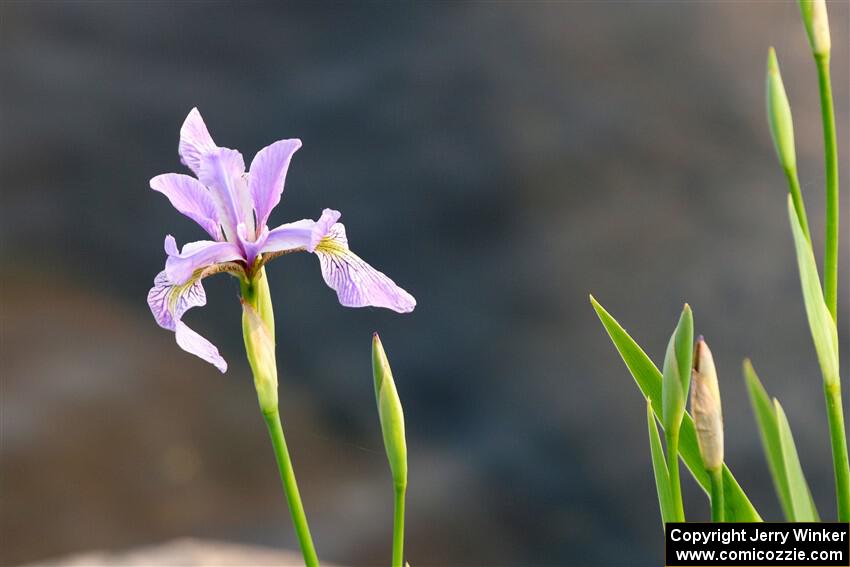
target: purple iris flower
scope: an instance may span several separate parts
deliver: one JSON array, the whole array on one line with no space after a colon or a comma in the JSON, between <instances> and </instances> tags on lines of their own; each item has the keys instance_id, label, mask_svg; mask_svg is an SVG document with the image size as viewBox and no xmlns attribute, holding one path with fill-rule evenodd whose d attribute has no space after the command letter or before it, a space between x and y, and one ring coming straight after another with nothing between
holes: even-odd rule
<instances>
[{"instance_id":1,"label":"purple iris flower","mask_svg":"<svg viewBox=\"0 0 850 567\"><path fill-rule=\"evenodd\" d=\"M178 152L182 161L197 177L169 172L150 179L151 188L165 195L177 210L197 222L213 239L187 243L180 251L172 235L165 237L166 268L158 274L148 295L148 304L159 325L175 332L177 343L181 348L226 371L227 365L214 345L180 320L187 310L207 303L201 280L208 275L224 272L249 280L270 259L291 252L304 251L317 254L325 283L336 291L340 304L350 307L384 307L400 313L413 311L416 300L385 275L368 264L349 249L344 226L338 222L340 212L326 208L318 220L304 219L269 229L267 223L271 212L280 201L288 168L293 154L302 146L299 139L280 140L259 151L246 172L241 152L215 145L198 110L192 109L181 128Z\"/></svg>"}]
</instances>

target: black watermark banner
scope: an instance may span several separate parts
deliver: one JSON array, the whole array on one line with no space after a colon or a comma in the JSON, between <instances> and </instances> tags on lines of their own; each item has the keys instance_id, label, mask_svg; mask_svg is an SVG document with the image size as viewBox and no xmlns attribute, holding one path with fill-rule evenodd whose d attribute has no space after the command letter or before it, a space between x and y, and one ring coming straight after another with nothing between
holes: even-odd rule
<instances>
[{"instance_id":1,"label":"black watermark banner","mask_svg":"<svg viewBox=\"0 0 850 567\"><path fill-rule=\"evenodd\" d=\"M667 523L665 531L666 567L734 566L739 567L757 566L762 567L786 566L815 567L850 566L850 524L844 523Z\"/></svg>"}]
</instances>

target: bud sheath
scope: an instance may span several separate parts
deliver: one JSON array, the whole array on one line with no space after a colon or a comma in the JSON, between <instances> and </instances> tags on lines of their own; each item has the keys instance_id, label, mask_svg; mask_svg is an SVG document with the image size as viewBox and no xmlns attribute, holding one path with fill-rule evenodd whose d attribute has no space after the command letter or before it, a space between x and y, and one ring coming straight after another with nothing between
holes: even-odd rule
<instances>
[{"instance_id":1,"label":"bud sheath","mask_svg":"<svg viewBox=\"0 0 850 567\"><path fill-rule=\"evenodd\" d=\"M808 37L812 51L815 56L828 56L831 48L831 42L827 12L825 0L799 0L799 4L802 18Z\"/></svg>"},{"instance_id":2,"label":"bud sheath","mask_svg":"<svg viewBox=\"0 0 850 567\"><path fill-rule=\"evenodd\" d=\"M691 406L700 452L706 469L710 471L720 470L724 457L724 444L723 425L720 396L716 370L711 352L704 340L700 337L695 346Z\"/></svg>"},{"instance_id":3,"label":"bud sheath","mask_svg":"<svg viewBox=\"0 0 850 567\"><path fill-rule=\"evenodd\" d=\"M406 487L407 481L407 453L403 409L394 382L391 369L378 334L374 332L372 344L372 359L375 393L384 443L394 483L397 489Z\"/></svg>"},{"instance_id":4,"label":"bud sheath","mask_svg":"<svg viewBox=\"0 0 850 567\"><path fill-rule=\"evenodd\" d=\"M780 72L775 50L771 47L769 51L768 58L766 81L766 89L768 120L773 142L781 165L787 171L796 171L796 157L792 117L789 103Z\"/></svg>"},{"instance_id":5,"label":"bud sheath","mask_svg":"<svg viewBox=\"0 0 850 567\"><path fill-rule=\"evenodd\" d=\"M277 383L277 374L275 352L275 344L268 327L255 308L243 299L242 303L243 311L242 323L243 327L243 334L247 357L252 370L260 407L264 414L277 411L278 404Z\"/></svg>"}]
</instances>

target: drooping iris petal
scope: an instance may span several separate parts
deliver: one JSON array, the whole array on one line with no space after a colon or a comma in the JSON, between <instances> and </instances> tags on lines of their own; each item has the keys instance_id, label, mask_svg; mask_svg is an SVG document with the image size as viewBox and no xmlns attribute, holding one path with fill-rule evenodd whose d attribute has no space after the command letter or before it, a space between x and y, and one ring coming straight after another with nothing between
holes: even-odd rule
<instances>
[{"instance_id":1,"label":"drooping iris petal","mask_svg":"<svg viewBox=\"0 0 850 567\"><path fill-rule=\"evenodd\" d=\"M370 306L387 308L400 313L412 312L416 305L416 300L406 291L398 286L389 277L372 267L349 249L344 226L336 222L319 242L314 252L319 258L323 277L327 285L336 291L340 304L350 307L361 307Z\"/></svg>"},{"instance_id":2,"label":"drooping iris petal","mask_svg":"<svg viewBox=\"0 0 850 567\"><path fill-rule=\"evenodd\" d=\"M227 363L220 355L218 349L209 341L182 322L178 320L175 335L177 344L185 351L195 355L213 365L223 373L227 371Z\"/></svg>"},{"instance_id":3,"label":"drooping iris petal","mask_svg":"<svg viewBox=\"0 0 850 567\"><path fill-rule=\"evenodd\" d=\"M301 146L301 141L297 139L289 139L276 142L264 148L257 153L250 166L249 187L257 218L258 228L266 225L270 213L279 202L282 194L288 169L292 156Z\"/></svg>"},{"instance_id":4,"label":"drooping iris petal","mask_svg":"<svg viewBox=\"0 0 850 567\"><path fill-rule=\"evenodd\" d=\"M218 148L212 139L206 126L197 108L193 108L188 115L183 124L180 131L180 139L178 149L180 157L182 163L188 167L198 176L201 168L200 160L202 156Z\"/></svg>"},{"instance_id":5,"label":"drooping iris petal","mask_svg":"<svg viewBox=\"0 0 850 567\"><path fill-rule=\"evenodd\" d=\"M228 242L198 241L185 244L182 251L178 251L175 239L169 234L165 240L165 250L168 256L165 268L168 278L172 283L180 285L190 280L196 272L214 264L243 259L243 254L239 247L235 244Z\"/></svg>"},{"instance_id":6,"label":"drooping iris petal","mask_svg":"<svg viewBox=\"0 0 850 567\"><path fill-rule=\"evenodd\" d=\"M327 285L336 291L341 304L350 307L361 307L370 306L387 308L400 313L408 313L416 307L416 301L408 292L396 285L389 277L372 267L349 249L344 226L336 222L340 216L340 212L326 208L318 221L306 219L282 225L270 231L261 251L270 253L285 251L304 250L315 253L319 258L323 277Z\"/></svg>"},{"instance_id":7,"label":"drooping iris petal","mask_svg":"<svg viewBox=\"0 0 850 567\"><path fill-rule=\"evenodd\" d=\"M191 308L206 305L206 299L205 292L199 280L192 281L182 286L173 285L168 278L167 274L164 269L156 277L154 281L154 287L150 290L147 298L149 306L158 324L163 328L174 331L176 327L176 321L181 319L183 314Z\"/></svg>"},{"instance_id":8,"label":"drooping iris petal","mask_svg":"<svg viewBox=\"0 0 850 567\"><path fill-rule=\"evenodd\" d=\"M174 207L180 212L195 221L211 235L216 240L221 240L222 237L215 205L209 192L200 182L191 176L173 173L155 176L150 182L150 187L166 196Z\"/></svg>"},{"instance_id":9,"label":"drooping iris petal","mask_svg":"<svg viewBox=\"0 0 850 567\"><path fill-rule=\"evenodd\" d=\"M169 279L164 269L156 276L153 287L149 292L147 300L152 313L160 326L164 328L175 332L176 340L179 346L188 352L195 355L212 364L222 372L226 371L227 365L214 345L191 329L181 321L183 314L191 308L205 305L206 301L205 293L199 278L181 285L174 285Z\"/></svg>"},{"instance_id":10,"label":"drooping iris petal","mask_svg":"<svg viewBox=\"0 0 850 567\"><path fill-rule=\"evenodd\" d=\"M237 227L241 223L245 223L253 232L254 226L253 207L244 174L245 170L244 161L240 152L226 148L217 148L201 156L198 177L201 183L208 187L210 195L215 205L219 219L229 240L236 242Z\"/></svg>"}]
</instances>

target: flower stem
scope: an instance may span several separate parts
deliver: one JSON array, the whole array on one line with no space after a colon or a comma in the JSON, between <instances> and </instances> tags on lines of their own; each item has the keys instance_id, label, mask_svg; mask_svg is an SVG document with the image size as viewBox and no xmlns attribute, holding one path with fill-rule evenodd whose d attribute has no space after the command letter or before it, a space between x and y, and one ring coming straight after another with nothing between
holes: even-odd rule
<instances>
[{"instance_id":1,"label":"flower stem","mask_svg":"<svg viewBox=\"0 0 850 567\"><path fill-rule=\"evenodd\" d=\"M404 539L405 509L405 504L406 486L396 486L394 494L394 525L393 538L392 567L403 567L404 561L403 551Z\"/></svg>"},{"instance_id":2,"label":"flower stem","mask_svg":"<svg viewBox=\"0 0 850 567\"><path fill-rule=\"evenodd\" d=\"M295 476L280 420L279 411L264 412L264 416L270 435L284 490L299 543L306 567L318 567L319 562L315 551L305 513L297 485Z\"/></svg>"},{"instance_id":3,"label":"flower stem","mask_svg":"<svg viewBox=\"0 0 850 567\"><path fill-rule=\"evenodd\" d=\"M837 292L839 237L839 191L836 134L831 82L829 68L829 53L814 56L818 74L824 141L826 177L826 224L824 270L824 297L833 319L837 321Z\"/></svg>"},{"instance_id":4,"label":"flower stem","mask_svg":"<svg viewBox=\"0 0 850 567\"><path fill-rule=\"evenodd\" d=\"M785 168L785 174L787 179L792 200L802 230L807 240L811 243L811 237L804 202L802 196L798 175L796 168Z\"/></svg>"},{"instance_id":5,"label":"flower stem","mask_svg":"<svg viewBox=\"0 0 850 567\"><path fill-rule=\"evenodd\" d=\"M681 490L679 470L678 448L679 444L679 431L669 433L665 431L667 455L667 465L674 508L674 513L675 521L684 522L685 518Z\"/></svg>"},{"instance_id":6,"label":"flower stem","mask_svg":"<svg viewBox=\"0 0 850 567\"><path fill-rule=\"evenodd\" d=\"M711 514L712 522L724 522L724 505L723 478L722 467L720 468L708 471L711 479Z\"/></svg>"},{"instance_id":7,"label":"flower stem","mask_svg":"<svg viewBox=\"0 0 850 567\"><path fill-rule=\"evenodd\" d=\"M841 396L840 383L825 384L824 388L833 458L839 521L844 522L850 521L850 463L848 459L848 453Z\"/></svg>"}]
</instances>

